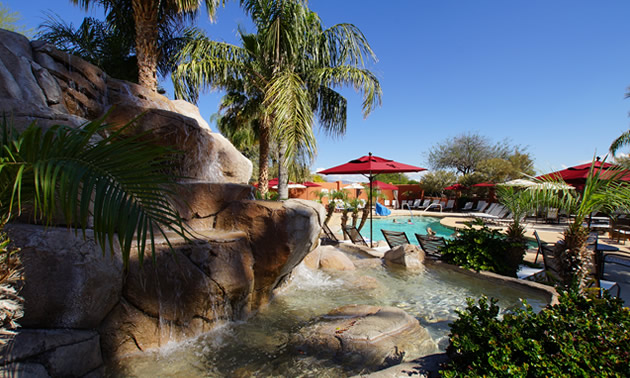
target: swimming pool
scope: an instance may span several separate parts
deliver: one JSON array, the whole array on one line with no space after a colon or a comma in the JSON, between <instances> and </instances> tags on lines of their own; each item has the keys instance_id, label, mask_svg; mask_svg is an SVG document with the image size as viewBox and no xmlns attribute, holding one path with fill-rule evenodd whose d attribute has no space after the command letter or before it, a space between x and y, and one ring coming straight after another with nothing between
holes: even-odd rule
<instances>
[{"instance_id":1,"label":"swimming pool","mask_svg":"<svg viewBox=\"0 0 630 378\"><path fill-rule=\"evenodd\" d=\"M373 220L373 241L385 240L381 231L383 229L391 231L401 231L405 232L412 243L416 243L414 233L427 234L427 227L430 227L437 235L448 239L452 239L455 230L444 226L440 224L440 218L427 216L396 216ZM364 226L360 232L367 240L370 236L369 220ZM411 219L411 224L407 223Z\"/></svg>"}]
</instances>

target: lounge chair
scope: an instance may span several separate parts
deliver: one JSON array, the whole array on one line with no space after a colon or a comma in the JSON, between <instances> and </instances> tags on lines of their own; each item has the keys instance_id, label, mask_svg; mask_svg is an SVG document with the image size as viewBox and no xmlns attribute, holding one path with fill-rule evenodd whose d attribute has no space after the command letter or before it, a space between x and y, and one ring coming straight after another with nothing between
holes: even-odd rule
<instances>
[{"instance_id":1,"label":"lounge chair","mask_svg":"<svg viewBox=\"0 0 630 378\"><path fill-rule=\"evenodd\" d=\"M443 210L448 211L452 211L454 210L455 200L453 199L449 199L451 200L448 200Z\"/></svg>"},{"instance_id":2,"label":"lounge chair","mask_svg":"<svg viewBox=\"0 0 630 378\"><path fill-rule=\"evenodd\" d=\"M617 265L625 267L630 267L630 256L626 254L616 253L608 253L603 255L602 262L602 266L600 271L601 273L601 278L604 278L606 275L606 266ZM620 294L620 287L621 286L617 285L617 298ZM601 282L600 285L601 288Z\"/></svg>"},{"instance_id":3,"label":"lounge chair","mask_svg":"<svg viewBox=\"0 0 630 378\"><path fill-rule=\"evenodd\" d=\"M620 287L617 282L605 280L603 279L604 263L604 259L606 255L602 251L602 249L598 249L599 235L596 231L591 231L587 239L587 248L593 251L595 258L595 271L594 275L597 282L598 287L602 290L610 291L616 288L618 297L620 291Z\"/></svg>"},{"instance_id":4,"label":"lounge chair","mask_svg":"<svg viewBox=\"0 0 630 378\"><path fill-rule=\"evenodd\" d=\"M405 232L391 231L381 229L382 233L386 240L390 248L393 248L397 246L406 244L410 244Z\"/></svg>"},{"instance_id":5,"label":"lounge chair","mask_svg":"<svg viewBox=\"0 0 630 378\"><path fill-rule=\"evenodd\" d=\"M473 210L472 208L472 212L481 212L485 210L488 205L486 201L482 200L481 200L479 201L478 201L477 205Z\"/></svg>"},{"instance_id":6,"label":"lounge chair","mask_svg":"<svg viewBox=\"0 0 630 378\"><path fill-rule=\"evenodd\" d=\"M440 208L441 210L440 203L440 199L436 199L432 201L431 201L429 205L425 208L424 209L425 211L428 210L436 208Z\"/></svg>"},{"instance_id":7,"label":"lounge chair","mask_svg":"<svg viewBox=\"0 0 630 378\"><path fill-rule=\"evenodd\" d=\"M401 203L401 209L403 209L407 206L409 209L410 207L407 203L409 202L406 200L402 200Z\"/></svg>"},{"instance_id":8,"label":"lounge chair","mask_svg":"<svg viewBox=\"0 0 630 378\"><path fill-rule=\"evenodd\" d=\"M419 199L415 201L413 206L412 207L413 209L422 210L426 209L429 205L430 205L431 201L430 199L426 199L421 203L420 204L421 200L419 200Z\"/></svg>"},{"instance_id":9,"label":"lounge chair","mask_svg":"<svg viewBox=\"0 0 630 378\"><path fill-rule=\"evenodd\" d=\"M397 209L398 207L398 201L396 200L392 200L392 207L393 209Z\"/></svg>"},{"instance_id":10,"label":"lounge chair","mask_svg":"<svg viewBox=\"0 0 630 378\"><path fill-rule=\"evenodd\" d=\"M526 265L519 265L519 268L517 272L517 278L527 280L536 280L542 274L547 270L544 268L538 268L530 267ZM538 244L538 251L536 255L534 263L536 263L539 253L542 253L542 248L550 248L545 244L547 243L543 244L540 240L536 231L534 231Z\"/></svg>"},{"instance_id":11,"label":"lounge chair","mask_svg":"<svg viewBox=\"0 0 630 378\"><path fill-rule=\"evenodd\" d=\"M500 208L498 208L499 204L497 203L493 203L488 206L486 210L482 212L472 212L467 214L468 216L478 218L489 218L496 217L496 214Z\"/></svg>"},{"instance_id":12,"label":"lounge chair","mask_svg":"<svg viewBox=\"0 0 630 378\"><path fill-rule=\"evenodd\" d=\"M545 242L541 241L541 240L537 232L538 231L534 231L534 235L536 239L538 245L538 249L536 254L534 263L537 263L538 256L542 253L542 249L543 247L549 245Z\"/></svg>"},{"instance_id":13,"label":"lounge chair","mask_svg":"<svg viewBox=\"0 0 630 378\"><path fill-rule=\"evenodd\" d=\"M335 234L332 231L327 224L323 224L322 228L322 232L323 230L325 236L321 238L322 240L322 244L335 244L339 243L339 241Z\"/></svg>"},{"instance_id":14,"label":"lounge chair","mask_svg":"<svg viewBox=\"0 0 630 378\"><path fill-rule=\"evenodd\" d=\"M466 202L465 206L460 210L463 211L468 211L472 210L473 204L473 202Z\"/></svg>"},{"instance_id":15,"label":"lounge chair","mask_svg":"<svg viewBox=\"0 0 630 378\"><path fill-rule=\"evenodd\" d=\"M366 246L367 248L368 244L367 243L356 228L348 225L344 225L343 228L344 233L349 237L353 244Z\"/></svg>"},{"instance_id":16,"label":"lounge chair","mask_svg":"<svg viewBox=\"0 0 630 378\"><path fill-rule=\"evenodd\" d=\"M386 199L385 201L384 199L384 206L389 207L390 205L390 200Z\"/></svg>"},{"instance_id":17,"label":"lounge chair","mask_svg":"<svg viewBox=\"0 0 630 378\"><path fill-rule=\"evenodd\" d=\"M441 249L447 245L444 238L436 236L426 235L415 233L416 238L418 241L420 246L426 255L436 258L441 258Z\"/></svg>"}]
</instances>

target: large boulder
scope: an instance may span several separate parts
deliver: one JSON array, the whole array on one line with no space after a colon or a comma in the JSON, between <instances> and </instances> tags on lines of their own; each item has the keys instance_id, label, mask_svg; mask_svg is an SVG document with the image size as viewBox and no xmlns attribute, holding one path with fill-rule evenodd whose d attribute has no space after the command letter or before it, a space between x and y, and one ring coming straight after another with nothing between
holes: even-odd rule
<instances>
[{"instance_id":1,"label":"large boulder","mask_svg":"<svg viewBox=\"0 0 630 378\"><path fill-rule=\"evenodd\" d=\"M244 232L216 232L197 233L200 240L190 242L170 235L169 241L173 247L172 252L165 241L159 241L154 265L150 260L140 264L136 254L132 254L123 293L123 299L109 315L100 328L106 355L119 355L160 346L172 341L181 341L208 331L219 321L245 318L250 312L250 302L254 281L254 262L249 243Z\"/></svg>"},{"instance_id":2,"label":"large boulder","mask_svg":"<svg viewBox=\"0 0 630 378\"><path fill-rule=\"evenodd\" d=\"M152 136L158 138L161 143L186 153L181 155L174 172L193 179L219 183L246 183L251 176L252 168L251 162L241 154L221 134L213 133L196 106L181 100L174 101L139 85L112 78L96 66L41 41L31 41L19 34L0 29L0 112L6 114L17 129L23 129L34 121L45 129L57 123L77 127L89 121L103 117L109 111L110 120L119 124L125 124L144 114L137 122L142 130L151 130Z\"/></svg>"},{"instance_id":3,"label":"large boulder","mask_svg":"<svg viewBox=\"0 0 630 378\"><path fill-rule=\"evenodd\" d=\"M177 156L176 170L171 173L180 176L204 181L221 183L225 182L244 183L248 181L252 172L252 164L232 144L219 134L210 132L208 128L201 128L195 119L170 111L160 109L140 107L136 105L118 104L108 112L107 122L120 127L135 119L133 128L125 131L129 133L147 133L159 143L176 149L185 152Z\"/></svg>"},{"instance_id":4,"label":"large boulder","mask_svg":"<svg viewBox=\"0 0 630 378\"><path fill-rule=\"evenodd\" d=\"M349 271L356 270L355 266L350 258L345 255L344 253L332 246L321 246L319 265L322 269L326 270Z\"/></svg>"},{"instance_id":5,"label":"large boulder","mask_svg":"<svg viewBox=\"0 0 630 378\"><path fill-rule=\"evenodd\" d=\"M92 330L46 329L21 329L18 333L12 343L4 345L0 350L0 376L47 377L75 377L84 376L101 368L103 364L101 353L99 336L97 332Z\"/></svg>"},{"instance_id":6,"label":"large boulder","mask_svg":"<svg viewBox=\"0 0 630 378\"><path fill-rule=\"evenodd\" d=\"M432 353L437 351L437 347L425 328L421 327L417 319L407 314L403 310L393 307L382 307L366 305L349 305L334 310L323 317L317 322L300 330L293 340L295 346L300 351L307 354L330 357L338 359L349 365L362 366L373 369L397 364L403 361L409 361L420 356Z\"/></svg>"},{"instance_id":7,"label":"large boulder","mask_svg":"<svg viewBox=\"0 0 630 378\"><path fill-rule=\"evenodd\" d=\"M115 254L104 254L100 246L96 244L91 230L86 231L86 240L79 234L64 228L60 228L21 224L9 224L5 228L14 246L21 249L21 258L24 269L24 284L21 293L25 301L25 313L20 322L22 326L42 328L80 328L87 329L97 327L119 300L122 290L123 272L120 252L116 241L114 246Z\"/></svg>"},{"instance_id":8,"label":"large boulder","mask_svg":"<svg viewBox=\"0 0 630 378\"><path fill-rule=\"evenodd\" d=\"M325 212L323 206L315 202L306 200L291 199L282 202L266 201L246 201L232 202L222 211L217 214L215 220L215 228L225 230L238 230L246 233L250 242L255 262L255 282L252 302L254 306L266 303L269 299L273 290L286 280L293 268L299 264L307 254L319 245L319 235L321 231L321 223L325 217Z\"/></svg>"},{"instance_id":9,"label":"large boulder","mask_svg":"<svg viewBox=\"0 0 630 378\"><path fill-rule=\"evenodd\" d=\"M386 264L405 268L411 270L419 270L423 268L424 252L418 246L410 244L403 244L395 247L385 253L383 257L386 263Z\"/></svg>"}]
</instances>

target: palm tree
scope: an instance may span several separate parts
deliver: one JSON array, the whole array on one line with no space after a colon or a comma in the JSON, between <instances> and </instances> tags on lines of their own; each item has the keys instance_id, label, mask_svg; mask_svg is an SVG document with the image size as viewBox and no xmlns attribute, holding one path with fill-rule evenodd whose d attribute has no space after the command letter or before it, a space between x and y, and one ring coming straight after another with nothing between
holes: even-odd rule
<instances>
[{"instance_id":1,"label":"palm tree","mask_svg":"<svg viewBox=\"0 0 630 378\"><path fill-rule=\"evenodd\" d=\"M256 34L240 33L242 47L197 37L182 50L172 75L176 96L195 102L202 88L218 88L230 91L236 89L254 104L249 107L263 110L257 117L259 144L259 183L265 189L268 178L268 160L271 140L277 141L279 156L279 192L282 199L287 195L286 163L301 152L310 159L316 152L316 143L312 128L315 114L322 128L331 135L343 135L346 127L346 99L332 88L336 86L351 85L363 94L363 112L366 117L381 101L381 89L378 80L363 64L367 61L376 61L375 56L362 33L352 24L340 24L323 30L320 18L299 0L243 0L241 3L254 22Z\"/></svg>"},{"instance_id":2,"label":"palm tree","mask_svg":"<svg viewBox=\"0 0 630 378\"><path fill-rule=\"evenodd\" d=\"M618 138L613 141L609 149L611 154L615 157L616 152L620 150L623 147L630 144L630 130L621 134Z\"/></svg>"},{"instance_id":3,"label":"palm tree","mask_svg":"<svg viewBox=\"0 0 630 378\"><path fill-rule=\"evenodd\" d=\"M161 25L177 25L186 20L192 20L201 6L201 0L70 0L87 10L91 4L97 4L103 6L108 14L106 19L116 25L128 25L129 35L134 34L135 46L138 68L138 84L157 92L157 81L158 63L161 53L159 49L159 30ZM214 17L215 11L218 6L224 4L225 0L204 0L209 18ZM133 32L131 32L131 26L129 22L120 22L120 20L127 20L131 14L133 18Z\"/></svg>"},{"instance_id":4,"label":"palm tree","mask_svg":"<svg viewBox=\"0 0 630 378\"><path fill-rule=\"evenodd\" d=\"M61 213L69 227L86 231L89 217L93 217L93 228L96 241L105 250L108 245L112 254L116 234L122 251L123 263L127 266L134 239L141 264L147 245L155 255L154 237L156 233L165 236L165 230L171 230L186 238L187 233L178 214L168 200L173 194L174 177L162 172L168 165L173 151L153 145L144 135L122 137L125 127L115 131L102 124L102 119L88 123L80 128L72 128L65 126L53 126L44 132L33 124L20 134L5 121L0 128L0 218L3 223L20 214L25 207L32 209L33 216L50 224L54 215Z\"/></svg>"},{"instance_id":5,"label":"palm tree","mask_svg":"<svg viewBox=\"0 0 630 378\"><path fill-rule=\"evenodd\" d=\"M565 209L573 217L569 221L569 225L564 232L564 241L556 245L556 255L562 263L562 274L561 281L565 286L577 285L581 288L585 287L588 282L587 277L594 261L593 252L586 249L589 229L583 225L592 212L601 212L610 214L620 210L626 212L630 211L630 187L618 179L625 173L617 168L611 168L607 170L595 169L595 160L594 158L582 194L575 191L557 191L555 183L566 185L562 182L547 180L541 182L551 182L546 188L537 191L536 202L544 206Z\"/></svg>"}]
</instances>

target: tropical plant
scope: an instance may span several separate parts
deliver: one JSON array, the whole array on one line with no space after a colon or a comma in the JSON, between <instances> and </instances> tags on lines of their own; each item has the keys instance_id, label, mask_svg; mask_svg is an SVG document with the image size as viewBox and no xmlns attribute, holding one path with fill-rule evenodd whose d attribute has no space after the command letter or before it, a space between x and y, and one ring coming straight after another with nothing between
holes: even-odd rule
<instances>
[{"instance_id":1,"label":"tropical plant","mask_svg":"<svg viewBox=\"0 0 630 378\"><path fill-rule=\"evenodd\" d=\"M213 41L199 35L191 36L191 42L180 51L177 61L177 68L172 74L176 95L195 103L201 90L207 88L219 88L238 93L241 99L241 116L250 120L247 124L256 126L259 143L259 182L264 188L268 179L268 159L271 141L277 141L279 160L279 192L282 199L287 193L286 163L301 153L310 159L315 153L316 143L312 128L314 115L318 116L320 126L331 135L342 135L346 128L346 99L332 88L348 85L363 93L363 111L366 117L381 101L381 87L376 77L364 67L364 62L377 59L362 33L352 24L340 24L324 30L318 16L298 0L243 0L241 5L252 18L257 33L251 34L240 31L241 47Z\"/></svg>"},{"instance_id":2,"label":"tropical plant","mask_svg":"<svg viewBox=\"0 0 630 378\"><path fill-rule=\"evenodd\" d=\"M54 45L61 50L81 58L99 67L113 77L138 83L138 73L136 57L133 53L133 37L125 33L124 28L119 28L112 24L87 16L75 30L72 24L67 23L58 16L49 15L45 22L39 26L38 38Z\"/></svg>"},{"instance_id":3,"label":"tropical plant","mask_svg":"<svg viewBox=\"0 0 630 378\"><path fill-rule=\"evenodd\" d=\"M536 202L542 206L561 209L572 215L567 228L565 229L563 243L556 243L555 255L561 263L562 270L560 280L566 286L576 285L582 289L589 283L588 276L594 265L594 253L586 248L589 229L583 224L592 213L601 212L611 214L618 211L630 212L630 186L620 180L624 172L617 167L606 169L595 169L596 160L594 158L582 192L570 190L558 191L558 185L567 186L561 179L540 180L543 188L536 191Z\"/></svg>"},{"instance_id":4,"label":"tropical plant","mask_svg":"<svg viewBox=\"0 0 630 378\"><path fill-rule=\"evenodd\" d=\"M521 242L514 242L508 239L498 230L489 228L484 224L482 220L478 220L467 224L465 229L460 230L456 238L447 242L447 246L441 249L441 259L447 263L478 271L488 271L512 277L516 277L516 272L518 268L518 264L522 259L524 251ZM515 251L518 255L519 250L521 252L520 256L514 256Z\"/></svg>"},{"instance_id":5,"label":"tropical plant","mask_svg":"<svg viewBox=\"0 0 630 378\"><path fill-rule=\"evenodd\" d=\"M184 237L188 235L178 214L169 201L174 192L174 177L164 172L164 168L169 166L173 151L153 144L143 135L121 137L127 126L114 131L100 119L87 123L79 128L55 125L45 131L33 124L20 134L4 120L1 131L0 172L0 217L11 220L26 210L36 219L52 224L56 216L61 216L69 227L82 230L84 235L87 228L93 228L95 239L104 251L114 252L114 240L117 236L125 268L128 264L130 252L134 244L141 264L147 247L155 257L155 234L166 236L164 231L171 230Z\"/></svg>"},{"instance_id":6,"label":"tropical plant","mask_svg":"<svg viewBox=\"0 0 630 378\"><path fill-rule=\"evenodd\" d=\"M519 240L525 240L524 233L524 227L521 223L524 219L528 212L534 209L536 205L536 196L533 190L524 189L519 189L513 186L497 185L496 188L496 194L499 202L509 210L512 217L512 222L508 228L507 232L508 238L516 241Z\"/></svg>"},{"instance_id":7,"label":"tropical plant","mask_svg":"<svg viewBox=\"0 0 630 378\"><path fill-rule=\"evenodd\" d=\"M496 299L480 298L477 305L472 299L468 299L468 307L463 311L457 311L460 318L451 324L450 343L446 351L450 358L440 373L445 377L498 376L502 377L601 376L621 377L630 375L628 360L630 347L630 337L627 330L630 325L630 313L621 300L616 298L590 298L577 291L561 292L559 303L545 308L537 313L525 302L525 308L501 315Z\"/></svg>"},{"instance_id":8,"label":"tropical plant","mask_svg":"<svg viewBox=\"0 0 630 378\"><path fill-rule=\"evenodd\" d=\"M119 28L124 27L124 34L133 35L138 68L138 80L139 84L153 91L157 91L157 84L158 63L162 54L160 50L160 28L164 26L176 28L186 21L194 19L201 6L201 0L70 0L86 10L92 5L99 5L105 8L107 21ZM211 20L218 6L224 4L224 0L204 0L208 14Z\"/></svg>"}]
</instances>

